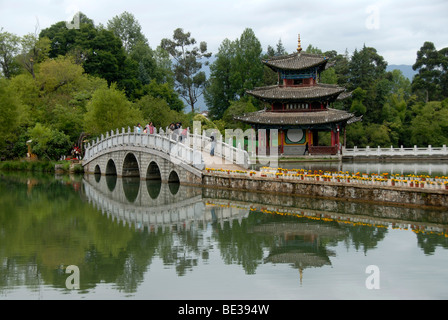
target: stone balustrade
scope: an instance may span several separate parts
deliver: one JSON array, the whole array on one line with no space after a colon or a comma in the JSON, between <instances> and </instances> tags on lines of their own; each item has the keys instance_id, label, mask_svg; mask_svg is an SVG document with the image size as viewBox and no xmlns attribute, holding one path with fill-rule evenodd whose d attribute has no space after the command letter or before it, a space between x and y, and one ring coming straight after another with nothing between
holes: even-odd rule
<instances>
[{"instance_id":1,"label":"stone balustrade","mask_svg":"<svg viewBox=\"0 0 448 320\"><path fill-rule=\"evenodd\" d=\"M342 153L343 157L349 157L353 158L360 157L434 157L438 156L443 157L448 157L448 150L445 144L441 147L432 147L430 144L427 148L423 148L415 146L412 148L405 148L402 146L399 148L395 148L392 146L389 148L382 148L378 146L377 148L371 148L368 146L365 148L359 148L355 146L354 148L343 148Z\"/></svg>"}]
</instances>

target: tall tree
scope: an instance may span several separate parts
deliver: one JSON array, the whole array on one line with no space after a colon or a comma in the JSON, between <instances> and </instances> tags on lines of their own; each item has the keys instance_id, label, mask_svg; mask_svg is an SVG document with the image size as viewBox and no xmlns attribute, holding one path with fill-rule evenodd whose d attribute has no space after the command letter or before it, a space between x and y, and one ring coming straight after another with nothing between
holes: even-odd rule
<instances>
[{"instance_id":1,"label":"tall tree","mask_svg":"<svg viewBox=\"0 0 448 320\"><path fill-rule=\"evenodd\" d=\"M350 90L359 87L365 90L369 88L374 82L385 74L387 63L382 56L377 53L376 49L371 47L366 47L365 44L359 52L356 48L349 63L350 77L349 82Z\"/></svg>"},{"instance_id":2,"label":"tall tree","mask_svg":"<svg viewBox=\"0 0 448 320\"><path fill-rule=\"evenodd\" d=\"M418 93L422 93L425 102L439 100L443 98L442 89L442 80L445 73L445 80L448 69L448 65L446 63L446 54L444 59L444 51L439 52L432 42L425 42L418 52L415 64L413 65L413 69L418 71L413 80L412 85L413 92Z\"/></svg>"},{"instance_id":3,"label":"tall tree","mask_svg":"<svg viewBox=\"0 0 448 320\"><path fill-rule=\"evenodd\" d=\"M262 48L252 29L246 28L238 40L232 41L225 39L221 45L214 61L210 68L211 72L209 83L206 91L205 98L208 108L212 117L216 119L220 119L233 100L239 100L246 97L246 91L262 85L265 78L273 81L268 73L266 73L262 61Z\"/></svg>"},{"instance_id":4,"label":"tall tree","mask_svg":"<svg viewBox=\"0 0 448 320\"><path fill-rule=\"evenodd\" d=\"M20 42L20 37L11 33L7 32L2 32L3 28L0 31L0 63L1 71L4 76L9 79L14 75L19 74L19 66L16 60L16 56L19 52L20 48L19 46Z\"/></svg>"},{"instance_id":5,"label":"tall tree","mask_svg":"<svg viewBox=\"0 0 448 320\"><path fill-rule=\"evenodd\" d=\"M7 143L12 141L16 139L18 135L16 131L21 124L21 120L24 116L23 112L23 108L19 97L13 86L11 86L10 80L4 79L0 79L0 147L0 151L5 147Z\"/></svg>"},{"instance_id":6,"label":"tall tree","mask_svg":"<svg viewBox=\"0 0 448 320\"><path fill-rule=\"evenodd\" d=\"M35 64L44 61L48 56L50 49L50 40L45 37L40 38L35 34L29 33L21 38L21 52L18 56L18 60L25 70L29 72L35 80Z\"/></svg>"},{"instance_id":7,"label":"tall tree","mask_svg":"<svg viewBox=\"0 0 448 320\"><path fill-rule=\"evenodd\" d=\"M130 53L134 47L139 43L143 43L147 44L148 42L147 38L143 35L140 24L137 20L134 15L130 13L125 11L120 15L115 17L108 21L107 26L108 30L112 31L117 37L121 39L124 48L127 53Z\"/></svg>"},{"instance_id":8,"label":"tall tree","mask_svg":"<svg viewBox=\"0 0 448 320\"><path fill-rule=\"evenodd\" d=\"M236 92L231 82L232 66L232 62L236 55L235 43L227 39L225 39L221 44L216 55L214 61L210 66L210 77L204 96L209 112L209 116L216 119L221 118L225 111L229 106L231 101L236 99Z\"/></svg>"},{"instance_id":9,"label":"tall tree","mask_svg":"<svg viewBox=\"0 0 448 320\"><path fill-rule=\"evenodd\" d=\"M59 22L44 30L40 34L40 38L49 37L51 45L50 57L55 58L60 55L64 55L69 54L75 57L76 62L81 62L86 73L106 79L109 85L116 82L120 89L124 89L128 97L132 97L135 90L139 88L140 84L138 80L138 63L130 59L127 55L123 47L121 39L115 36L113 32L103 28L96 28L92 21L81 13L80 16L80 24L78 29L67 29L65 21Z\"/></svg>"},{"instance_id":10,"label":"tall tree","mask_svg":"<svg viewBox=\"0 0 448 320\"><path fill-rule=\"evenodd\" d=\"M167 51L175 60L174 69L175 80L177 89L180 95L191 107L193 114L195 104L203 93L206 83L206 75L202 68L203 64L201 60L208 59L212 54L207 52L207 42L200 42L198 47L196 45L196 39L192 38L190 32L184 32L182 28L177 28L173 34L173 40L165 38L161 40L161 47ZM208 60L204 64L208 66Z\"/></svg>"},{"instance_id":11,"label":"tall tree","mask_svg":"<svg viewBox=\"0 0 448 320\"><path fill-rule=\"evenodd\" d=\"M246 95L246 90L250 90L262 84L263 74L263 65L261 60L262 48L260 43L252 29L246 27L239 39L236 40L236 55L233 64L232 84L236 91L239 98L240 98Z\"/></svg>"}]
</instances>

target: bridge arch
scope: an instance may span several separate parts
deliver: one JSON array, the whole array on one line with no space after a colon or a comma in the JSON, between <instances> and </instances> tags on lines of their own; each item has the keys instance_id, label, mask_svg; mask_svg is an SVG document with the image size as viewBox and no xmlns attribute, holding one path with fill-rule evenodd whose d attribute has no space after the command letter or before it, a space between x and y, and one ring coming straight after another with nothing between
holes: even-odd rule
<instances>
[{"instance_id":1,"label":"bridge arch","mask_svg":"<svg viewBox=\"0 0 448 320\"><path fill-rule=\"evenodd\" d=\"M117 175L117 171L115 163L113 159L109 159L106 166L106 175Z\"/></svg>"},{"instance_id":2,"label":"bridge arch","mask_svg":"<svg viewBox=\"0 0 448 320\"><path fill-rule=\"evenodd\" d=\"M100 175L101 174L101 170L99 165L97 164L94 169L94 174L99 174Z\"/></svg>"},{"instance_id":3,"label":"bridge arch","mask_svg":"<svg viewBox=\"0 0 448 320\"><path fill-rule=\"evenodd\" d=\"M149 163L146 173L146 179L149 180L162 180L161 172L159 164L154 160Z\"/></svg>"},{"instance_id":4,"label":"bridge arch","mask_svg":"<svg viewBox=\"0 0 448 320\"><path fill-rule=\"evenodd\" d=\"M122 176L125 177L140 177L140 166L136 156L132 152L128 152L124 158L123 163L122 172Z\"/></svg>"},{"instance_id":5,"label":"bridge arch","mask_svg":"<svg viewBox=\"0 0 448 320\"><path fill-rule=\"evenodd\" d=\"M174 170L172 170L169 175L168 180L169 183L179 183L180 181L180 179L178 173Z\"/></svg>"}]
</instances>

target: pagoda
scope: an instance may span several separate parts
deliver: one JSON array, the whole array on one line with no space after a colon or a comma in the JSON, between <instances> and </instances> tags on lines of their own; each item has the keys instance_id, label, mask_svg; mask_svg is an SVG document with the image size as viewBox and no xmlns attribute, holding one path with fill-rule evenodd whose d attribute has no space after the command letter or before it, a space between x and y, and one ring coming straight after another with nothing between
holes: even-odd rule
<instances>
[{"instance_id":1,"label":"pagoda","mask_svg":"<svg viewBox=\"0 0 448 320\"><path fill-rule=\"evenodd\" d=\"M335 85L319 83L320 75L329 65L329 59L324 56L302 52L299 34L297 52L287 55L271 57L262 62L278 74L278 84L269 86L255 88L246 92L268 105L264 110L245 114L234 118L249 124L255 129L266 129L266 133L273 129L278 129L278 155L304 155L307 151L311 155L325 154L330 155L336 155L340 150L340 133L344 132L347 124L359 120L352 114L342 110L331 108L332 103L349 96L345 88ZM319 144L319 131L329 131L331 135L331 145L323 146Z\"/></svg>"}]
</instances>

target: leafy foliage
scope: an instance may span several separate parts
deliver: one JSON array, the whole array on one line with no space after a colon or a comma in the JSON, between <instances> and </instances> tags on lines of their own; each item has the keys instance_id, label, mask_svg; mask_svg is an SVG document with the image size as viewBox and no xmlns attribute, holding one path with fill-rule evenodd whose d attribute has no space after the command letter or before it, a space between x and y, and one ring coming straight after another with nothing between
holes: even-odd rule
<instances>
[{"instance_id":1,"label":"leafy foliage","mask_svg":"<svg viewBox=\"0 0 448 320\"><path fill-rule=\"evenodd\" d=\"M32 140L33 151L43 158L56 159L66 153L86 135L92 138L108 131L151 121L155 126L164 128L172 122L182 122L184 127L191 126L196 118L209 128L247 128L233 119L237 115L258 110L264 106L245 92L259 86L277 84L277 74L262 64L262 59L287 53L280 39L276 45L268 46L265 54L253 30L247 27L236 40L223 39L210 69L210 76L207 80L204 70L210 56L205 42L197 43L190 33L178 28L174 31L172 39L163 39L157 48L150 47L139 23L131 13L125 12L108 20L107 27L97 25L81 12L79 29L68 29L65 21L60 21L41 31L39 35L30 33L22 37L0 30L0 156L4 159L24 156L27 151L26 141ZM363 46L351 54L332 51L323 52L310 44L305 52L323 54L329 58L329 68L321 74L320 82L345 86L352 94L350 99L334 103L333 107L362 115L362 121L347 127L347 146L402 146L425 145L440 146L448 143L448 48L437 49L433 43L425 42L418 52L413 67L418 73L412 80L405 78L399 70L386 71L387 63L375 48ZM195 114L198 100L203 93L209 113L208 118ZM190 113L184 113L184 101L192 108Z\"/></svg>"},{"instance_id":2,"label":"leafy foliage","mask_svg":"<svg viewBox=\"0 0 448 320\"><path fill-rule=\"evenodd\" d=\"M161 47L169 53L176 62L174 66L174 73L177 89L181 97L191 106L192 112L195 111L194 106L198 99L203 93L206 82L206 77L205 72L201 70L203 65L202 60L210 57L211 53L207 52L207 42L200 42L198 47L196 45L196 39L192 38L190 32L185 32L180 27L173 31L173 40L165 38L161 40Z\"/></svg>"},{"instance_id":3,"label":"leafy foliage","mask_svg":"<svg viewBox=\"0 0 448 320\"><path fill-rule=\"evenodd\" d=\"M127 98L123 91L118 90L114 84L109 88L103 88L96 90L92 97L91 101L87 105L87 111L84 117L84 126L87 132L91 133L93 136L97 136L108 131L113 130L130 127L133 128L138 123L143 123L143 117L141 111L132 103Z\"/></svg>"}]
</instances>

